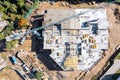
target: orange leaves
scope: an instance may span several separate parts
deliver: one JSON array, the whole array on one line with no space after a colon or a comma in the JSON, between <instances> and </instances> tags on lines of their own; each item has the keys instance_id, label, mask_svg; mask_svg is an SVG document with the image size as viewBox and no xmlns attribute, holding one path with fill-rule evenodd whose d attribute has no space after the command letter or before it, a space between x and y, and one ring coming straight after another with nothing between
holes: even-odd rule
<instances>
[{"instance_id":1,"label":"orange leaves","mask_svg":"<svg viewBox=\"0 0 120 80\"><path fill-rule=\"evenodd\" d=\"M24 28L22 27L27 27L29 24L27 20L23 18L19 20L18 25L19 27Z\"/></svg>"}]
</instances>

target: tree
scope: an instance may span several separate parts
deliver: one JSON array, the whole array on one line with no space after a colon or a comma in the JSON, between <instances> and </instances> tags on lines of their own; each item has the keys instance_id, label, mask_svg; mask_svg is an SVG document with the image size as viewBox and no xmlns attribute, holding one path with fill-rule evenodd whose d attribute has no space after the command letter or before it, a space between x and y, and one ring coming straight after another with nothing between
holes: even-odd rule
<instances>
[{"instance_id":1,"label":"tree","mask_svg":"<svg viewBox=\"0 0 120 80\"><path fill-rule=\"evenodd\" d=\"M13 13L17 13L17 6L15 4L11 4L10 8L9 6L9 11Z\"/></svg>"},{"instance_id":2,"label":"tree","mask_svg":"<svg viewBox=\"0 0 120 80\"><path fill-rule=\"evenodd\" d=\"M12 40L14 41L6 42L6 50L10 50L15 48L17 43L19 42L16 40Z\"/></svg>"},{"instance_id":3,"label":"tree","mask_svg":"<svg viewBox=\"0 0 120 80\"><path fill-rule=\"evenodd\" d=\"M16 21L17 20L22 18L22 15L16 15L15 19L16 17Z\"/></svg>"},{"instance_id":4,"label":"tree","mask_svg":"<svg viewBox=\"0 0 120 80\"><path fill-rule=\"evenodd\" d=\"M36 2L40 0L38 0L30 0L35 3Z\"/></svg>"},{"instance_id":5,"label":"tree","mask_svg":"<svg viewBox=\"0 0 120 80\"><path fill-rule=\"evenodd\" d=\"M23 0L17 0L17 4L21 9L24 5L25 1Z\"/></svg>"},{"instance_id":6,"label":"tree","mask_svg":"<svg viewBox=\"0 0 120 80\"><path fill-rule=\"evenodd\" d=\"M4 20L9 19L9 16L4 13L2 16L3 21Z\"/></svg>"},{"instance_id":7,"label":"tree","mask_svg":"<svg viewBox=\"0 0 120 80\"><path fill-rule=\"evenodd\" d=\"M5 8L0 4L0 11L4 12Z\"/></svg>"},{"instance_id":8,"label":"tree","mask_svg":"<svg viewBox=\"0 0 120 80\"><path fill-rule=\"evenodd\" d=\"M120 0L114 0L119 4L120 4Z\"/></svg>"},{"instance_id":9,"label":"tree","mask_svg":"<svg viewBox=\"0 0 120 80\"><path fill-rule=\"evenodd\" d=\"M16 14L12 14L11 12L10 16L10 20L15 21L15 19L17 15Z\"/></svg>"},{"instance_id":10,"label":"tree","mask_svg":"<svg viewBox=\"0 0 120 80\"><path fill-rule=\"evenodd\" d=\"M0 33L0 40L4 39L5 38L3 33Z\"/></svg>"},{"instance_id":11,"label":"tree","mask_svg":"<svg viewBox=\"0 0 120 80\"><path fill-rule=\"evenodd\" d=\"M24 5L24 10L27 11L29 11L30 7L31 9L31 4L27 3Z\"/></svg>"},{"instance_id":12,"label":"tree","mask_svg":"<svg viewBox=\"0 0 120 80\"><path fill-rule=\"evenodd\" d=\"M4 1L3 7L4 5L5 8L9 8L11 4L10 3L9 1Z\"/></svg>"},{"instance_id":13,"label":"tree","mask_svg":"<svg viewBox=\"0 0 120 80\"><path fill-rule=\"evenodd\" d=\"M19 20L21 21L18 22L18 26L22 28L25 27L27 27L29 24L27 20L23 18Z\"/></svg>"},{"instance_id":14,"label":"tree","mask_svg":"<svg viewBox=\"0 0 120 80\"><path fill-rule=\"evenodd\" d=\"M13 29L14 31L14 27L13 23L10 23L10 24L6 26L5 30L3 30L4 34L4 36L7 36L11 34L12 32Z\"/></svg>"},{"instance_id":15,"label":"tree","mask_svg":"<svg viewBox=\"0 0 120 80\"><path fill-rule=\"evenodd\" d=\"M97 80L98 76L99 75L95 75L90 79L93 80Z\"/></svg>"},{"instance_id":16,"label":"tree","mask_svg":"<svg viewBox=\"0 0 120 80\"><path fill-rule=\"evenodd\" d=\"M38 80L42 80L42 78L43 74L41 72L37 72L35 75L35 76L37 79Z\"/></svg>"}]
</instances>

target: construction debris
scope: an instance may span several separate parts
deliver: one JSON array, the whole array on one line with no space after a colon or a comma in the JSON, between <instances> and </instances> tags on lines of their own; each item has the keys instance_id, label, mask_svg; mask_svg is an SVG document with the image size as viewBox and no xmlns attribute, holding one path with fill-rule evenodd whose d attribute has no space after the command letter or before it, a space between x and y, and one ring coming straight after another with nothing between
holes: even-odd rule
<instances>
[{"instance_id":1,"label":"construction debris","mask_svg":"<svg viewBox=\"0 0 120 80\"><path fill-rule=\"evenodd\" d=\"M18 50L18 55L17 55L23 62L24 63L31 69L34 68L38 69L36 70L38 71L46 71L47 69L38 59L36 56L36 53L34 52L30 52L28 53L27 51L21 50L19 52Z\"/></svg>"}]
</instances>

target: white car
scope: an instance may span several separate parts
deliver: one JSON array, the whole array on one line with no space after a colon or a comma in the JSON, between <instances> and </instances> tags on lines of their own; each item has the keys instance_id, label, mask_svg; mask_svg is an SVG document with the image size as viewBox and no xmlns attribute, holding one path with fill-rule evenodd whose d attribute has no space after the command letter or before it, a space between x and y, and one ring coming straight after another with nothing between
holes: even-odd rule
<instances>
[{"instance_id":1,"label":"white car","mask_svg":"<svg viewBox=\"0 0 120 80\"><path fill-rule=\"evenodd\" d=\"M25 71L28 72L29 71L29 67L28 69L27 65L23 64L23 66L22 66Z\"/></svg>"}]
</instances>

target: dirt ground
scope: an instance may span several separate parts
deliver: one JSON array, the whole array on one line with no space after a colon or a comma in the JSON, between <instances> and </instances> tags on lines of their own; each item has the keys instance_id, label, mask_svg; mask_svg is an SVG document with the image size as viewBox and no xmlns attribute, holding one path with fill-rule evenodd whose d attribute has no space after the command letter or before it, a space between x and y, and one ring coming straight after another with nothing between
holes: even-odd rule
<instances>
[{"instance_id":1,"label":"dirt ground","mask_svg":"<svg viewBox=\"0 0 120 80\"><path fill-rule=\"evenodd\" d=\"M21 49L24 49L25 51L30 52L31 50L31 43L32 45L31 40L24 40L26 41L22 44L24 45L19 45L16 50L17 51Z\"/></svg>"},{"instance_id":2,"label":"dirt ground","mask_svg":"<svg viewBox=\"0 0 120 80\"><path fill-rule=\"evenodd\" d=\"M81 8L93 8L99 5L96 4L90 5L88 3L78 4L73 5L75 4L70 4L67 2L63 1L59 1L57 2L56 2L52 5L47 2L41 2L39 6L38 7L38 13L41 14L44 10L49 9L69 9L72 8L70 9Z\"/></svg>"},{"instance_id":3,"label":"dirt ground","mask_svg":"<svg viewBox=\"0 0 120 80\"><path fill-rule=\"evenodd\" d=\"M0 73L0 80L22 80L14 70L8 69L3 69Z\"/></svg>"}]
</instances>

